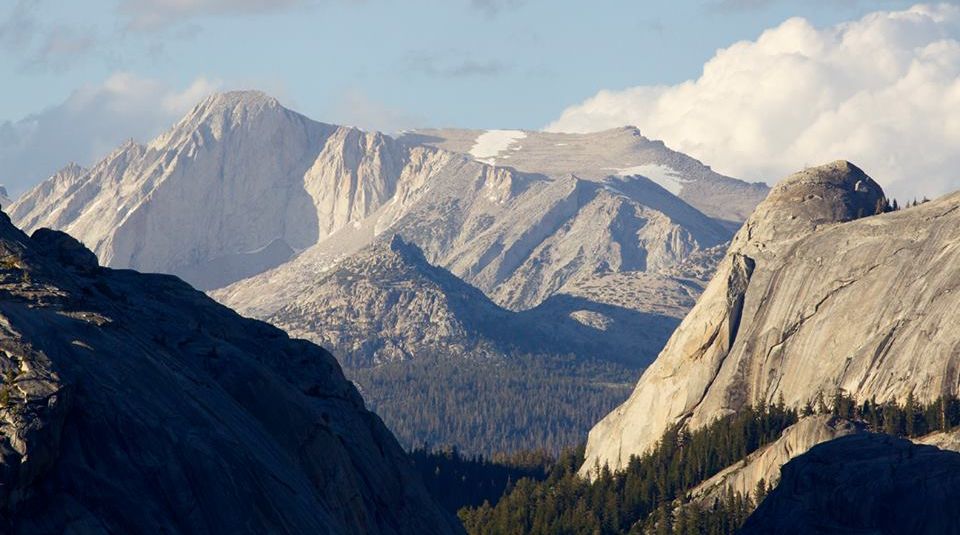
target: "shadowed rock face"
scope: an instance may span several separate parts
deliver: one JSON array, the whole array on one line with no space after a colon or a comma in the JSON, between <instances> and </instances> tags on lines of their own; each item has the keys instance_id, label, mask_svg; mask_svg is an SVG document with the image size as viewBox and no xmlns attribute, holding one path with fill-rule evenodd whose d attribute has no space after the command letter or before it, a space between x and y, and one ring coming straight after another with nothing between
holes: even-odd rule
<instances>
[{"instance_id":1,"label":"shadowed rock face","mask_svg":"<svg viewBox=\"0 0 960 535\"><path fill-rule=\"evenodd\" d=\"M700 484L690 492L691 500L710 507L718 499L723 498L728 489L743 496L754 493L760 479L771 485L775 485L780 479L782 466L791 459L805 452L815 445L843 436L865 432L865 426L842 418L826 415L814 415L803 418L792 426L788 427L777 440L761 448Z\"/></svg>"},{"instance_id":2,"label":"shadowed rock face","mask_svg":"<svg viewBox=\"0 0 960 535\"><path fill-rule=\"evenodd\" d=\"M913 209L851 221L874 213L884 194L878 185L854 165L842 161L802 171L780 182L739 231L712 281L653 364L645 372L629 400L605 418L589 434L586 467L607 463L614 469L651 447L668 427L680 422L695 428L758 401L775 402L781 395L788 406L801 407L821 392L829 396L839 388L862 398L904 400L911 390L923 402L957 390L958 307L960 276L955 268L960 240L960 196L951 196Z\"/></svg>"},{"instance_id":3,"label":"shadowed rock face","mask_svg":"<svg viewBox=\"0 0 960 535\"><path fill-rule=\"evenodd\" d=\"M174 277L99 268L93 255L68 235L39 229L31 239L12 226L4 214L0 220L0 426L0 531L7 533L457 533L460 527L433 504L390 431L369 411L330 353L308 342L289 339L281 330L236 315Z\"/></svg>"},{"instance_id":4,"label":"shadowed rock face","mask_svg":"<svg viewBox=\"0 0 960 535\"><path fill-rule=\"evenodd\" d=\"M744 534L802 534L825 533L865 534L946 534L960 531L956 520L960 517L960 454L914 444L906 440L878 434L854 434L816 446L783 466L781 481L749 518L740 532Z\"/></svg>"}]
</instances>

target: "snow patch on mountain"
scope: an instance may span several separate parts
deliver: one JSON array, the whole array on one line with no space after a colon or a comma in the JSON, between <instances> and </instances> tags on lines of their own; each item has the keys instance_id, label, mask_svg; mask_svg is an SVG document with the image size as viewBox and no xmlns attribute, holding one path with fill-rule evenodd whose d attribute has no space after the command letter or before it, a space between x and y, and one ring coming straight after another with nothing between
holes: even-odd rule
<instances>
[{"instance_id":1,"label":"snow patch on mountain","mask_svg":"<svg viewBox=\"0 0 960 535\"><path fill-rule=\"evenodd\" d=\"M634 176L639 175L651 180L670 192L675 195L680 195L684 185L689 180L684 178L682 174L678 171L669 166L657 164L648 164L618 169L616 171L617 176Z\"/></svg>"},{"instance_id":2,"label":"snow patch on mountain","mask_svg":"<svg viewBox=\"0 0 960 535\"><path fill-rule=\"evenodd\" d=\"M526 137L527 133L519 130L487 130L476 137L474 144L469 153L479 161L493 165L496 163L496 157L502 152L508 149L515 142Z\"/></svg>"}]
</instances>

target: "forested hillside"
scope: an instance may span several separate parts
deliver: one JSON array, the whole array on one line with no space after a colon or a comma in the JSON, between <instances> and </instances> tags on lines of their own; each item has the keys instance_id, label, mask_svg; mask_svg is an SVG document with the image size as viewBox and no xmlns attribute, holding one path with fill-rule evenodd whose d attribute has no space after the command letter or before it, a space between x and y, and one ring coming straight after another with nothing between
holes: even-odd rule
<instances>
[{"instance_id":1,"label":"forested hillside","mask_svg":"<svg viewBox=\"0 0 960 535\"><path fill-rule=\"evenodd\" d=\"M429 488L441 499L455 491L461 480L471 486L499 475L498 484L507 489L503 496L480 505L461 508L458 514L471 535L584 533L617 534L642 533L686 535L734 533L777 482L760 481L747 496L729 491L711 503L690 500L689 490L778 438L784 430L805 416L825 414L862 424L864 430L911 438L960 427L960 401L950 396L925 405L910 397L902 404L869 400L859 403L841 391L832 396L821 396L798 412L787 408L782 403L746 409L693 432L675 428L668 431L649 454L632 457L624 470L616 472L596 465L591 482L576 473L583 461L583 447L567 449L555 460L528 463L534 473L504 485L505 476L521 474L517 462L474 461L470 477L451 477L465 472L448 453L445 458L448 464L436 472L448 474L445 480L427 478ZM460 503L480 503L483 493L476 493Z\"/></svg>"},{"instance_id":2,"label":"forested hillside","mask_svg":"<svg viewBox=\"0 0 960 535\"><path fill-rule=\"evenodd\" d=\"M640 372L611 362L585 361L538 355L515 355L508 359L472 360L436 357L411 361L387 363L374 368L346 369L347 374L359 387L368 405L381 416L405 447L412 448L427 443L437 447L455 445L461 452L491 456L498 452L544 449L555 455L565 448L577 445L596 421L626 399ZM457 437L456 444L450 444L450 437Z\"/></svg>"}]
</instances>

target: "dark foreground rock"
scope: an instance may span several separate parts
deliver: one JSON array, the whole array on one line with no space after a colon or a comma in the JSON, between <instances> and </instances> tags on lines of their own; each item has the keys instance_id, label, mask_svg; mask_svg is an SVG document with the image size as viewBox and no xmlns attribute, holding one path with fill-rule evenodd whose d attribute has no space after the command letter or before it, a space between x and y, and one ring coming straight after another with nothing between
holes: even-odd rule
<instances>
[{"instance_id":1,"label":"dark foreground rock","mask_svg":"<svg viewBox=\"0 0 960 535\"><path fill-rule=\"evenodd\" d=\"M867 433L845 436L817 446L783 466L781 483L748 519L740 532L744 534L803 534L826 533L861 534L960 534L960 454L885 435Z\"/></svg>"},{"instance_id":2,"label":"dark foreground rock","mask_svg":"<svg viewBox=\"0 0 960 535\"><path fill-rule=\"evenodd\" d=\"M359 394L343 375L335 359L319 346L291 338L267 324L242 318L176 278L96 267L94 256L66 234L40 230L30 239L1 215L0 226L0 533L457 533L457 521L441 512L429 497L399 445L377 416L366 410Z\"/></svg>"}]
</instances>

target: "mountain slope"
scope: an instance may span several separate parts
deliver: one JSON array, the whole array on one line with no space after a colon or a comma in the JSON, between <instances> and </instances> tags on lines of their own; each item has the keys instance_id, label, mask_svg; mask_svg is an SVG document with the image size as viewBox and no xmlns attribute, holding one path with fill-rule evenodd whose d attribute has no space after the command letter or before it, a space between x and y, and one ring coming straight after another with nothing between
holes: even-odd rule
<instances>
[{"instance_id":1,"label":"mountain slope","mask_svg":"<svg viewBox=\"0 0 960 535\"><path fill-rule=\"evenodd\" d=\"M582 358L624 362L635 367L646 365L643 352L667 335L669 329L656 333L627 333L638 327L671 319L638 313L617 315L625 324L608 323L601 328L554 303L523 312L515 312L499 307L478 290L444 270L428 263L419 248L395 234L388 242L380 241L337 264L334 269L302 288L299 296L264 319L295 336L307 338L332 348L346 366L363 367L418 357L455 355L472 358L502 357L513 352L555 354L576 354ZM596 307L598 320L602 317L602 307Z\"/></svg>"},{"instance_id":2,"label":"mountain slope","mask_svg":"<svg viewBox=\"0 0 960 535\"><path fill-rule=\"evenodd\" d=\"M633 126L592 133L580 134L527 131L496 130L488 131L448 129L425 129L405 133L399 140L411 143L419 143L469 155L480 161L513 168L525 172L553 175L568 173L599 181L610 175L641 175L652 180L709 216L732 223L735 229L767 194L769 188L760 182L751 184L717 174L697 160L668 148L661 142L646 138Z\"/></svg>"},{"instance_id":3,"label":"mountain slope","mask_svg":"<svg viewBox=\"0 0 960 535\"><path fill-rule=\"evenodd\" d=\"M40 228L29 239L1 215L0 224L0 338L3 376L0 439L0 520L4 533L124 532L211 533L456 533L460 529L433 504L395 439L375 415L365 410L361 398L329 353L305 341L293 340L269 325L240 317L173 277L99 268L94 254L65 234Z\"/></svg>"},{"instance_id":4,"label":"mountain slope","mask_svg":"<svg viewBox=\"0 0 960 535\"><path fill-rule=\"evenodd\" d=\"M479 288L500 305L515 310L532 308L570 285L610 273L634 272L662 275L665 293L679 287L670 280L677 266L725 240L727 231L646 179L619 179L605 185L569 177L557 179L492 168L461 160L462 171L434 176L436 184L408 204L398 216L395 204L385 206L357 225L342 230L280 267L213 293L219 300L237 309L257 315L269 314L294 296L288 293L308 279L375 240L399 233L419 246L431 263L441 266ZM492 190L501 192L491 201ZM639 308L657 301L636 304Z\"/></svg>"},{"instance_id":5,"label":"mountain slope","mask_svg":"<svg viewBox=\"0 0 960 535\"><path fill-rule=\"evenodd\" d=\"M406 446L455 443L462 451L491 453L537 446L553 449L578 441L596 419L621 401L628 392L636 369L648 363L651 346L662 343L679 320L662 314L642 313L614 306L601 306L573 296L556 296L533 310L517 312L501 308L479 291L443 269L430 265L416 246L395 235L389 240L380 240L336 264L334 268L302 284L299 295L264 319L292 334L331 348L344 365L346 374L361 387L365 397ZM480 414L485 416L464 429L463 421Z\"/></svg>"},{"instance_id":6,"label":"mountain slope","mask_svg":"<svg viewBox=\"0 0 960 535\"><path fill-rule=\"evenodd\" d=\"M874 212L883 192L861 171L845 161L797 173L779 184L745 224L703 296L641 379L631 399L594 427L588 445L589 465L598 460L619 467L629 455L647 450L664 428L679 422L695 427L749 403L774 400L782 395L788 406L801 407L817 397L841 390L858 400L903 401L911 394L925 404L941 396L957 396L958 299L956 271L960 196L954 194L914 208L843 223Z\"/></svg>"}]
</instances>

